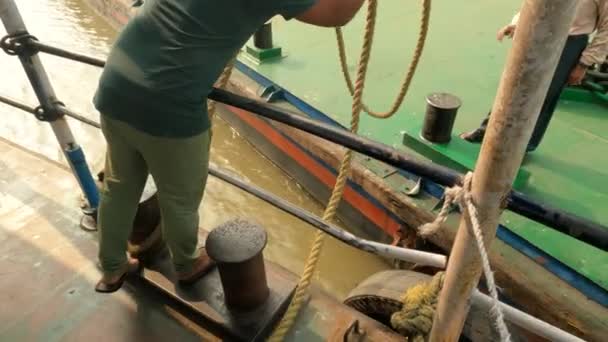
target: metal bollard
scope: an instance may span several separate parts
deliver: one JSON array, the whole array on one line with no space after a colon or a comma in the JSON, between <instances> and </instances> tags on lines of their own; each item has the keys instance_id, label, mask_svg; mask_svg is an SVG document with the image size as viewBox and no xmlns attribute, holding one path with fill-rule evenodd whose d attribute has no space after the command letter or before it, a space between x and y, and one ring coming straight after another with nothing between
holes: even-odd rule
<instances>
[{"instance_id":1,"label":"metal bollard","mask_svg":"<svg viewBox=\"0 0 608 342\"><path fill-rule=\"evenodd\" d=\"M255 33L253 37L254 45L257 48L262 50L269 49L273 48L273 43L272 26L270 21L261 26Z\"/></svg>"},{"instance_id":2,"label":"metal bollard","mask_svg":"<svg viewBox=\"0 0 608 342\"><path fill-rule=\"evenodd\" d=\"M445 93L434 93L427 96L427 107L425 117L421 134L423 138L430 142L437 143L448 143L451 139L451 135L455 119L457 112L461 105L461 102L459 98L453 95Z\"/></svg>"},{"instance_id":3,"label":"metal bollard","mask_svg":"<svg viewBox=\"0 0 608 342\"><path fill-rule=\"evenodd\" d=\"M226 305L230 308L248 311L257 308L265 302L269 295L263 256L263 250L267 241L267 235L264 229L260 226L244 220L236 219L223 224L213 230L208 236L206 242L206 250L209 256L216 261L224 293Z\"/></svg>"}]
</instances>

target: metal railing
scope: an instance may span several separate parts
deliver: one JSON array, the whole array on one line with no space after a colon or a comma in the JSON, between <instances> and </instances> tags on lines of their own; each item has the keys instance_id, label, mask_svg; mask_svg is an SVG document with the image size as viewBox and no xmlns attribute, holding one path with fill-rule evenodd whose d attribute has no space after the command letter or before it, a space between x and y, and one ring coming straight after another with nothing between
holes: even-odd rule
<instances>
[{"instance_id":1,"label":"metal railing","mask_svg":"<svg viewBox=\"0 0 608 342\"><path fill-rule=\"evenodd\" d=\"M335 126L314 120L256 100L238 95L215 87L209 95L209 99L245 110L251 113L297 128L401 169L425 178L444 186L453 186L462 183L463 175L449 168L422 160L415 159L404 153L389 146L360 136ZM506 208L516 213L608 252L608 227L533 199L520 192L512 190L507 199ZM20 51L41 52L98 67L104 67L106 62L101 59L74 52L39 42L36 38L28 34L21 33L12 37L4 38L0 47L11 53L16 53ZM90 120L71 111L60 103L56 103L56 110L60 113L92 125L97 125Z\"/></svg>"}]
</instances>

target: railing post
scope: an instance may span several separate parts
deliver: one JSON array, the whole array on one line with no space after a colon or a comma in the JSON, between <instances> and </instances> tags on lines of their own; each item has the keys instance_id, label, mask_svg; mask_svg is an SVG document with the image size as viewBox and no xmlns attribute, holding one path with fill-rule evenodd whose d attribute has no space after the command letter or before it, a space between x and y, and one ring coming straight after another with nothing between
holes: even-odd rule
<instances>
[{"instance_id":1,"label":"railing post","mask_svg":"<svg viewBox=\"0 0 608 342\"><path fill-rule=\"evenodd\" d=\"M472 198L479 212L479 217L486 247L489 248L495 235L499 218L515 176L522 162L526 147L544 100L572 21L576 4L576 0L525 0L512 47L507 60L493 108L486 136L476 165L472 183ZM478 283L481 271L480 257L467 220L463 215L451 253L430 336L430 341L458 341L470 304L471 291Z\"/></svg>"},{"instance_id":2,"label":"railing post","mask_svg":"<svg viewBox=\"0 0 608 342\"><path fill-rule=\"evenodd\" d=\"M36 53L27 53L18 56L29 80L41 105L40 107L44 112L60 145L80 186L86 197L91 209L96 210L99 203L99 194L94 180L89 169L83 152L80 146L76 143L69 126L66 120L60 113L58 109L59 103L41 61ZM24 33L28 32L14 0L0 0L0 18L3 23L8 35Z\"/></svg>"}]
</instances>

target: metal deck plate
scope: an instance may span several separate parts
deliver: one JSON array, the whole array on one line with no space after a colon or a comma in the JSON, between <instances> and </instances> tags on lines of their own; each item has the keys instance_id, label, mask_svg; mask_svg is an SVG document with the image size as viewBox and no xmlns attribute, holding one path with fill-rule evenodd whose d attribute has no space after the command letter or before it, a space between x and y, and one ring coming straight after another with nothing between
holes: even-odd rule
<instances>
[{"instance_id":1,"label":"metal deck plate","mask_svg":"<svg viewBox=\"0 0 608 342\"><path fill-rule=\"evenodd\" d=\"M146 281L224 329L238 340L247 341L262 341L272 330L273 325L281 318L284 311L295 288L296 282L294 275L281 267L267 262L266 267L267 278L270 289L270 295L265 304L253 311L247 312L241 312L227 308L224 302L224 296L217 267L195 284L188 286L180 286L175 283L176 277L169 256L165 253L150 261L142 273L142 278Z\"/></svg>"}]
</instances>

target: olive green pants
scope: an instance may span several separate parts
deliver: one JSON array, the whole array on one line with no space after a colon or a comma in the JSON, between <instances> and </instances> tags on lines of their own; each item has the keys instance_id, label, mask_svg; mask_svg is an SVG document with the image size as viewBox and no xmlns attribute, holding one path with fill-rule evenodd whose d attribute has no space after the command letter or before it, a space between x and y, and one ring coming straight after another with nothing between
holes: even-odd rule
<instances>
[{"instance_id":1,"label":"olive green pants","mask_svg":"<svg viewBox=\"0 0 608 342\"><path fill-rule=\"evenodd\" d=\"M126 262L127 241L131 231L136 212L148 175L151 174L157 187L162 220L162 232L171 252L176 272L189 272L198 256L197 251L199 219L198 210L202 199L208 173L210 138L209 130L195 136L186 138L167 138L151 136L122 122L101 115L102 130L107 142L107 149L104 182L99 209L98 223L100 234L99 259L104 272L111 273L117 272Z\"/></svg>"}]
</instances>

